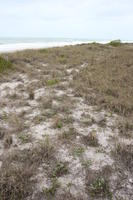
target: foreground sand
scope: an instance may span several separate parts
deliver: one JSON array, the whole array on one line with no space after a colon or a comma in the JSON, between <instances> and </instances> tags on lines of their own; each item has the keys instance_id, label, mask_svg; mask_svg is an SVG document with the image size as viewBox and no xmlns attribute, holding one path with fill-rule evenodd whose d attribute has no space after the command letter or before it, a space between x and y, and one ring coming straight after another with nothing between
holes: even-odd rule
<instances>
[{"instance_id":1,"label":"foreground sand","mask_svg":"<svg viewBox=\"0 0 133 200\"><path fill-rule=\"evenodd\" d=\"M11 61L12 67L9 71L1 73L0 80L0 169L0 195L3 200L19 200L24 199L31 200L50 199L61 200L65 199L78 200L98 199L129 200L133 200L133 146L132 105L130 101L132 93L132 83L131 78L133 66L133 60L132 55L133 49L133 45L126 45L115 47L109 45L89 44L58 48L20 52L1 56ZM128 94L126 98L126 91Z\"/></svg>"}]
</instances>

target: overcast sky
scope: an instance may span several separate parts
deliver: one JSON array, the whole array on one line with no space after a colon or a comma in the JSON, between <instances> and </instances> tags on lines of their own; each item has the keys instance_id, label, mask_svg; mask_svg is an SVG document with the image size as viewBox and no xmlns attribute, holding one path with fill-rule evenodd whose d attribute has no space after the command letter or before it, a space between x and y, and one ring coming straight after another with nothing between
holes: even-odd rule
<instances>
[{"instance_id":1,"label":"overcast sky","mask_svg":"<svg viewBox=\"0 0 133 200\"><path fill-rule=\"evenodd\" d=\"M118 39L116 38L133 40L133 0L0 0L0 37L4 36L11 37L15 36L22 37L55 37L78 38L101 39Z\"/></svg>"}]
</instances>

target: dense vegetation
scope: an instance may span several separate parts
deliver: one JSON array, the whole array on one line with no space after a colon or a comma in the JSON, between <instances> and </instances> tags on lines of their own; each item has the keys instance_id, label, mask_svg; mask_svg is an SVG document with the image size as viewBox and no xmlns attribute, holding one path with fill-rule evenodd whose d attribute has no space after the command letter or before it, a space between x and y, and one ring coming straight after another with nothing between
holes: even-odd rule
<instances>
[{"instance_id":1,"label":"dense vegetation","mask_svg":"<svg viewBox=\"0 0 133 200\"><path fill-rule=\"evenodd\" d=\"M4 58L0 56L0 73L1 73L8 70L10 68L11 68L12 65L10 61L5 59Z\"/></svg>"}]
</instances>

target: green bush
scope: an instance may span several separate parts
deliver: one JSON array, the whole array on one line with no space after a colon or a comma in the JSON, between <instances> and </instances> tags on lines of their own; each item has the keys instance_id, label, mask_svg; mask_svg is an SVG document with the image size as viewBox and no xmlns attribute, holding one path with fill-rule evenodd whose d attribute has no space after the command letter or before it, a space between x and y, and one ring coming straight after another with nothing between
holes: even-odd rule
<instances>
[{"instance_id":1,"label":"green bush","mask_svg":"<svg viewBox=\"0 0 133 200\"><path fill-rule=\"evenodd\" d=\"M11 62L1 57L0 58L0 73L1 73L5 71L10 68L11 68L12 65Z\"/></svg>"},{"instance_id":2,"label":"green bush","mask_svg":"<svg viewBox=\"0 0 133 200\"><path fill-rule=\"evenodd\" d=\"M116 47L121 45L121 43L122 45L121 40L114 40L110 42L109 45Z\"/></svg>"},{"instance_id":3,"label":"green bush","mask_svg":"<svg viewBox=\"0 0 133 200\"><path fill-rule=\"evenodd\" d=\"M59 81L56 79L49 79L51 80L47 80L46 83L47 86L52 86L58 83Z\"/></svg>"}]
</instances>

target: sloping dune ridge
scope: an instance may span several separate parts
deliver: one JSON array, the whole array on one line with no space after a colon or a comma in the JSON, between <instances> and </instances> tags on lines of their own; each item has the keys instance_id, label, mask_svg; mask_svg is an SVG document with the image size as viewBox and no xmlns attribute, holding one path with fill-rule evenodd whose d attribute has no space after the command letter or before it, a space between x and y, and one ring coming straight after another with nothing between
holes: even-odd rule
<instances>
[{"instance_id":1,"label":"sloping dune ridge","mask_svg":"<svg viewBox=\"0 0 133 200\"><path fill-rule=\"evenodd\" d=\"M45 49L29 50L11 53L3 53L0 57L0 200L90 200L133 200L133 95L133 44L122 44L119 42L108 44L80 44L73 46L58 47Z\"/></svg>"}]
</instances>

